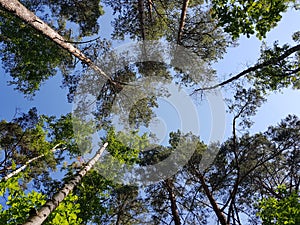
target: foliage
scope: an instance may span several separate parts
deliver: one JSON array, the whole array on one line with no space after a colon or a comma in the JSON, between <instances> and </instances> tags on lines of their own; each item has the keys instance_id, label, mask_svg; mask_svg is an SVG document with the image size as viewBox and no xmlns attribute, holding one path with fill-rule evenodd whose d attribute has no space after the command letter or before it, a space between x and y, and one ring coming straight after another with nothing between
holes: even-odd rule
<instances>
[{"instance_id":1,"label":"foliage","mask_svg":"<svg viewBox=\"0 0 300 225\"><path fill-rule=\"evenodd\" d=\"M263 225L279 225L283 224L288 225L295 225L300 223L300 199L299 195L295 192L289 194L287 191L285 185L278 187L276 191L282 198L279 199L275 197L268 197L264 198L259 202L258 206L259 210L258 214L262 220Z\"/></svg>"},{"instance_id":2,"label":"foliage","mask_svg":"<svg viewBox=\"0 0 300 225\"><path fill-rule=\"evenodd\" d=\"M282 17L281 13L285 12L288 8L288 3L295 1L287 0L260 0L256 1L252 0L240 0L236 1L222 0L212 0L212 8L211 12L213 17L216 17L219 21L219 25L224 27L225 31L231 34L234 39L238 38L242 33L248 37L256 32L258 37L261 39L266 37L266 33L271 30L271 28L275 27Z\"/></svg>"},{"instance_id":3,"label":"foliage","mask_svg":"<svg viewBox=\"0 0 300 225\"><path fill-rule=\"evenodd\" d=\"M29 192L25 192L24 181L21 177L27 174L20 174L10 179L5 182L0 182L0 197L5 196L7 199L6 203L3 208L0 208L0 221L6 224L20 224L25 222L27 217L44 204L46 203L46 196L33 190ZM77 214L80 212L79 205L76 201L77 201L77 196L72 195L68 195L66 199L64 200L47 220L44 224L55 225L64 224L68 225L70 224L74 225L81 224L81 220L77 218Z\"/></svg>"},{"instance_id":4,"label":"foliage","mask_svg":"<svg viewBox=\"0 0 300 225\"><path fill-rule=\"evenodd\" d=\"M266 66L251 73L248 76L249 79L254 80L254 86L264 92L278 90L289 87L296 89L300 89L300 77L298 52L296 54L281 60L276 60L279 56L283 54L291 48L291 45L286 44L281 47L276 40L272 47L268 47L264 42L261 48L261 55L258 62L265 62L271 59L275 59L273 64Z\"/></svg>"},{"instance_id":5,"label":"foliage","mask_svg":"<svg viewBox=\"0 0 300 225\"><path fill-rule=\"evenodd\" d=\"M50 8L52 12L52 16L57 18L59 24L66 24L67 22L71 22L79 26L79 34L81 37L93 35L98 33L99 29L99 25L98 25L97 21L100 16L104 14L103 8L100 4L100 0L95 0L71 1L63 0L65 1L53 0L44 0L39 2L39 6L44 5Z\"/></svg>"},{"instance_id":6,"label":"foliage","mask_svg":"<svg viewBox=\"0 0 300 225\"><path fill-rule=\"evenodd\" d=\"M12 165L14 164L18 166L25 164L28 159L38 156L42 154L48 154L53 144L47 140L47 130L44 129L44 121L42 116L38 116L36 109L32 108L28 113L16 118L12 122L0 121L0 128L1 131L0 136L0 141L1 151L5 157L1 163L1 177L13 170ZM47 157L49 159L44 162L48 161L48 165L50 168L54 168L55 163L51 157ZM38 164L42 168L46 165Z\"/></svg>"},{"instance_id":7,"label":"foliage","mask_svg":"<svg viewBox=\"0 0 300 225\"><path fill-rule=\"evenodd\" d=\"M78 202L78 198L75 194L74 196L72 193L67 196L66 197L63 202L60 203L58 207L54 210L43 224L50 225L78 225L82 224L82 218L81 220L78 216L81 210L80 204Z\"/></svg>"},{"instance_id":8,"label":"foliage","mask_svg":"<svg viewBox=\"0 0 300 225\"><path fill-rule=\"evenodd\" d=\"M299 224L299 173L300 119L294 115L289 115L277 125L271 126L264 132L252 134L247 130L254 124L251 118L265 101L267 90L273 91L288 87L299 89L299 46L280 45L276 41L272 48L263 44L258 64L245 72L253 85L247 90L243 84L236 84L237 92L228 102L228 111L232 116L232 136L223 143L205 145L200 138L190 133L170 132L169 145L154 145L151 141L156 139L150 134L142 134L138 129L142 126L147 127L154 116L154 108L159 106L157 101L158 97L167 97L169 93L158 85L152 89L151 78L156 77L165 85L175 82L191 87L201 79L197 64L211 72L211 62L222 57L227 47L235 43L230 38L236 39L243 34L249 36L256 33L259 38L264 38L267 32L276 26L292 1L266 0L242 0L236 1L214 0L206 2L202 0L189 1L188 8L183 10L184 1L124 0L111 1L105 0L101 1L114 12L112 39L156 40L160 39L179 44L197 54L202 59L195 62L186 62L184 55L172 58L172 63L179 61L189 72L161 63L165 49L159 47L148 50L144 43L134 53L138 56L135 63L131 63L130 53L117 59L110 54L111 45L104 39L82 45L76 41L85 40L86 36L98 34L100 26L97 21L104 12L99 0L66 1L46 0L33 1L23 0L24 4L64 36L68 42L80 46L91 60L97 63L117 84L99 77L98 73L74 61L70 54L3 9L0 9L0 27L1 54L3 66L13 79L10 83L16 85L16 89L28 95L33 95L48 78L62 72L64 77L63 85L70 89L69 100L72 100L84 70L90 82L82 91L87 92L98 83L102 85L92 92L96 97L96 110L93 115L98 119L96 126L89 122L85 123L69 114L58 117L38 114L35 108L9 122L4 120L0 121L0 178L27 164L27 169L0 184L0 194L6 204L0 207L0 221L9 224L21 224L30 214L41 207L63 185L63 181L70 180L72 176L52 180L52 171L59 167L64 175L75 175L85 164L84 154L92 149L91 133L98 131L103 134L102 141L108 142L107 152L93 168L47 219L46 224L208 224L213 218L222 224L242 224L241 218L248 218L253 225L260 222L256 215L260 216L264 224ZM174 155L168 168L173 174L146 188L117 183L127 175L126 168L133 168L147 176L147 167ZM125 119L132 131L124 132L110 125L112 116L119 116L120 125ZM139 97L136 86L130 84L144 79L142 94L149 94L131 104L132 96ZM28 160L42 155L43 159L28 164ZM50 150L55 147L66 150L55 154ZM292 37L297 43L300 39L300 33L296 32ZM78 111L88 108L86 104L78 104ZM190 159L183 153L194 150ZM157 62L142 60L154 56ZM295 50L286 57L280 57L291 50ZM112 178L104 175L116 172ZM117 64L125 66L116 69ZM286 185L275 189L280 184ZM184 160L185 166L180 164Z\"/></svg>"},{"instance_id":9,"label":"foliage","mask_svg":"<svg viewBox=\"0 0 300 225\"><path fill-rule=\"evenodd\" d=\"M158 2L150 1L138 1L134 0L130 1L119 0L115 1L104 0L103 3L112 8L115 15L117 15L112 23L114 30L112 37L116 39L124 39L128 35L131 39L144 40L157 40L163 36L166 29L168 29L168 24L166 14L163 7ZM168 7L172 6L173 3L161 1L163 3L167 3Z\"/></svg>"},{"instance_id":10,"label":"foliage","mask_svg":"<svg viewBox=\"0 0 300 225\"><path fill-rule=\"evenodd\" d=\"M2 65L7 73L8 71L13 79L13 80L8 83L16 85L16 89L29 96L34 94L40 87L41 83L48 79L50 77L56 75L57 72L55 68L64 63L69 64L71 59L70 55L58 47L56 44L37 32L33 29L18 19L1 10L0 13L1 33L0 37L2 42L0 52L2 60Z\"/></svg>"},{"instance_id":11,"label":"foliage","mask_svg":"<svg viewBox=\"0 0 300 225\"><path fill-rule=\"evenodd\" d=\"M113 128L108 131L107 135L106 140L110 144L107 149L113 157L119 161L119 162L129 164L134 164L138 162L138 158L140 151L141 151L146 148L149 144L148 138L146 133L141 136L139 135L137 131L133 131L128 134L126 134L123 132L118 132L116 133Z\"/></svg>"}]
</instances>

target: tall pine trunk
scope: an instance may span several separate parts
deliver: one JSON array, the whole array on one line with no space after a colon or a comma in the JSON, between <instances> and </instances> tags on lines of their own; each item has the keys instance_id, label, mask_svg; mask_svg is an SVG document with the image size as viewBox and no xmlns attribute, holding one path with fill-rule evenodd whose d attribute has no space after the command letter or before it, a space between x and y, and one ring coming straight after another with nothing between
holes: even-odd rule
<instances>
[{"instance_id":1,"label":"tall pine trunk","mask_svg":"<svg viewBox=\"0 0 300 225\"><path fill-rule=\"evenodd\" d=\"M144 0L138 0L138 9L139 15L140 25L141 37L143 42L145 39L145 35L146 37L144 23L145 22L144 15Z\"/></svg>"},{"instance_id":2,"label":"tall pine trunk","mask_svg":"<svg viewBox=\"0 0 300 225\"><path fill-rule=\"evenodd\" d=\"M47 37L54 42L80 60L101 75L105 77L114 84L116 84L109 76L105 74L105 72L100 69L91 59L84 55L81 51L66 40L59 34L38 17L34 13L29 10L18 1L16 0L0 0L0 4L4 9L13 14Z\"/></svg>"},{"instance_id":3,"label":"tall pine trunk","mask_svg":"<svg viewBox=\"0 0 300 225\"><path fill-rule=\"evenodd\" d=\"M183 0L183 3L181 13L180 23L179 26L177 40L177 44L180 44L181 42L181 40L182 36L185 23L186 16L189 2L189 0Z\"/></svg>"},{"instance_id":4,"label":"tall pine trunk","mask_svg":"<svg viewBox=\"0 0 300 225\"><path fill-rule=\"evenodd\" d=\"M153 15L152 14L153 4L152 0L148 0L148 10L150 21L151 22L153 22Z\"/></svg>"},{"instance_id":5,"label":"tall pine trunk","mask_svg":"<svg viewBox=\"0 0 300 225\"><path fill-rule=\"evenodd\" d=\"M94 165L99 159L101 156L106 147L107 147L108 143L105 143L101 149L99 149L93 158L89 160L89 161L86 166L84 166L82 170L78 172L75 176L75 177L65 184L63 188L57 193L41 207L35 216L29 217L27 221L22 225L39 225L43 223L43 221L45 221L52 211L54 211L58 206L71 191L79 184L81 180Z\"/></svg>"},{"instance_id":6,"label":"tall pine trunk","mask_svg":"<svg viewBox=\"0 0 300 225\"><path fill-rule=\"evenodd\" d=\"M164 182L167 190L168 192L168 196L171 203L171 209L173 220L175 225L181 225L181 221L179 215L176 199L176 197L174 193L174 185L172 180L168 179L167 178Z\"/></svg>"},{"instance_id":7,"label":"tall pine trunk","mask_svg":"<svg viewBox=\"0 0 300 225\"><path fill-rule=\"evenodd\" d=\"M200 173L197 173L197 175L200 180L200 182L209 201L218 219L220 224L223 225L229 225L224 214L221 209L220 209L218 204L214 198L205 181L205 180L204 176Z\"/></svg>"},{"instance_id":8,"label":"tall pine trunk","mask_svg":"<svg viewBox=\"0 0 300 225\"><path fill-rule=\"evenodd\" d=\"M10 178L18 174L25 169L26 169L26 168L30 163L39 159L45 156L45 154L42 154L42 155L35 157L27 161L24 165L2 178L0 182L6 181ZM54 152L56 151L58 146L62 144L57 144L57 145L53 147L50 151L50 152Z\"/></svg>"}]
</instances>

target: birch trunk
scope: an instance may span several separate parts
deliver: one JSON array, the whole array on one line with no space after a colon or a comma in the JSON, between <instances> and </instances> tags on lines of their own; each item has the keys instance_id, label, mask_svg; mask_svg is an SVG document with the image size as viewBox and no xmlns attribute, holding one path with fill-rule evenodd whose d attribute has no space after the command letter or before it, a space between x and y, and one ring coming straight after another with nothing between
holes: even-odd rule
<instances>
[{"instance_id":1,"label":"birch trunk","mask_svg":"<svg viewBox=\"0 0 300 225\"><path fill-rule=\"evenodd\" d=\"M86 56L77 48L70 43L69 43L59 34L53 29L45 23L38 17L34 13L29 10L17 0L0 0L0 6L9 12L13 14L47 37L61 47L86 64L95 71L106 78L114 84L116 83L107 75L97 65L93 63L93 61Z\"/></svg>"},{"instance_id":2,"label":"birch trunk","mask_svg":"<svg viewBox=\"0 0 300 225\"><path fill-rule=\"evenodd\" d=\"M45 154L42 154L42 155L35 157L29 160L24 164L26 165L21 166L21 167L14 171L2 178L0 182L2 182L6 181L10 178L16 175L25 169L30 163L39 159L45 156ZM57 145L53 147L50 151L50 152L54 152L56 151L58 146L62 144L57 144Z\"/></svg>"},{"instance_id":3,"label":"birch trunk","mask_svg":"<svg viewBox=\"0 0 300 225\"><path fill-rule=\"evenodd\" d=\"M189 0L184 0L183 2L181 14L180 22L178 31L177 44L180 44L182 36L185 23L186 16L189 2Z\"/></svg>"},{"instance_id":4,"label":"birch trunk","mask_svg":"<svg viewBox=\"0 0 300 225\"><path fill-rule=\"evenodd\" d=\"M101 156L106 147L107 147L108 143L105 143L101 149L96 153L94 157L90 159L86 166L80 171L78 172L76 176L67 183L64 186L64 187L49 200L42 206L35 216L29 217L27 221L22 225L39 225L43 223L43 221L45 221L52 211L54 211L56 208L73 189L79 184L81 180L94 165L99 159Z\"/></svg>"}]
</instances>

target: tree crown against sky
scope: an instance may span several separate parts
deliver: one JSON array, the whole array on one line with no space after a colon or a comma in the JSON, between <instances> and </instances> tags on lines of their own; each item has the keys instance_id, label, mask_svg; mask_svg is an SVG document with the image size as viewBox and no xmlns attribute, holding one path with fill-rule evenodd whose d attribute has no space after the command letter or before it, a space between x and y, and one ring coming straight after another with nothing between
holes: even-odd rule
<instances>
[{"instance_id":1,"label":"tree crown against sky","mask_svg":"<svg viewBox=\"0 0 300 225\"><path fill-rule=\"evenodd\" d=\"M264 104L270 93L288 88L299 89L299 31L292 36L295 43L280 44L276 41L271 47L263 43L257 62L242 71L222 79L212 65L225 57L229 48L236 47L242 35L263 38L276 27L284 14L297 7L297 1L191 1L122 0L114 1L22 1L0 0L0 52L3 68L10 78L9 83L20 94L34 99L51 77L62 77L62 87L67 88L68 101L77 103L72 114L57 116L38 113L39 106L14 117L11 121L0 120L0 173L1 177L0 190L1 199L0 220L8 224L31 224L43 215L45 206L51 208L45 219L45 224L211 224L297 224L299 213L299 151L300 119L292 112L277 124L270 125L267 130L255 133L250 132L258 109ZM158 134L149 131L161 106L161 99L167 99L173 94L168 87L173 84L184 90L199 102L203 101L207 92L226 87L228 92L227 109L232 118L229 122L230 130L227 140L221 143L204 143L198 134L168 128L165 142L159 142ZM116 56L111 46L117 41L126 41L130 40L143 42L133 53L138 60L132 61L131 55L124 52ZM134 173L146 179L155 174L163 178L148 186L136 186L121 179ZM110 41L101 37L103 22L105 16L111 20L112 32ZM93 148L95 142L90 134L102 135L96 146L101 147L104 142L108 143L103 156ZM174 170L166 177L154 166L158 164ZM174 43L171 48L165 49L156 42L146 44L152 40ZM185 61L186 51L180 51L180 46L192 53L196 60ZM123 129L115 125L115 118L129 123ZM163 61L167 49L170 53L170 64ZM97 122L81 121L89 115ZM90 103L87 93L96 98ZM167 110L163 115L174 117ZM193 151L190 155L185 154L191 147ZM213 85L210 81L222 80ZM81 80L87 77L85 86ZM172 161L164 164L169 157ZM90 111L90 105L96 106ZM205 166L205 161L212 162Z\"/></svg>"}]
</instances>

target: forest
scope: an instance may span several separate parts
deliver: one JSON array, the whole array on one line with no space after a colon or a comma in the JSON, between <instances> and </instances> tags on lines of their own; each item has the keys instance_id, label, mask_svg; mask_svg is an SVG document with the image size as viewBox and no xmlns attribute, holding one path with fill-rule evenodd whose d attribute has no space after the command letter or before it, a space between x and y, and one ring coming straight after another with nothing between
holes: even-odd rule
<instances>
[{"instance_id":1,"label":"forest","mask_svg":"<svg viewBox=\"0 0 300 225\"><path fill-rule=\"evenodd\" d=\"M145 224L256 225L300 225L300 116L299 99L289 97L286 92L300 93L300 26L296 16L292 24L285 24L292 32L281 31L278 40L270 42L268 38L280 26L286 15L299 15L300 4L298 0L124 0L0 0L0 100L2 106L0 112L0 225L75 225L110 224L121 225ZM268 116L258 120L258 115L271 98L280 94L284 100L273 103L284 113L272 108L267 109ZM259 53L252 61L244 60L237 70L233 63L249 58L252 48ZM254 126L270 121L278 114L285 116L263 128ZM241 45L247 46L246 50L235 56L229 53ZM253 40L259 44L258 50L250 44ZM292 101L293 111L285 105ZM221 64L227 57L231 63Z\"/></svg>"}]
</instances>

